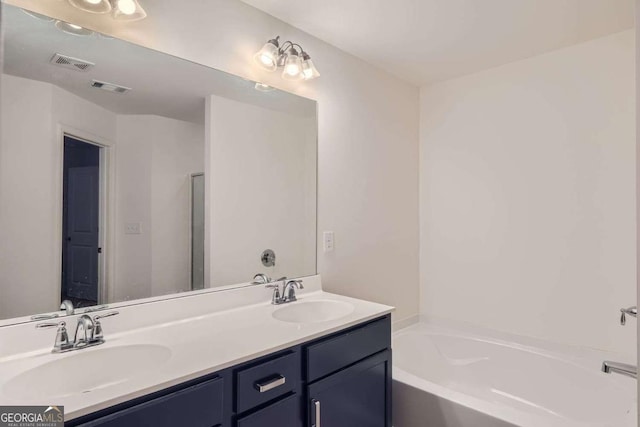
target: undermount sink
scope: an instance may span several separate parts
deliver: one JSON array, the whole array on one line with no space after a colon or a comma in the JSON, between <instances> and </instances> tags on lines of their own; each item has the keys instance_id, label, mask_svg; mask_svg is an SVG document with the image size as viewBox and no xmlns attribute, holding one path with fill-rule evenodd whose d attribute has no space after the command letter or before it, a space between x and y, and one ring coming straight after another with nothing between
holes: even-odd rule
<instances>
[{"instance_id":1,"label":"undermount sink","mask_svg":"<svg viewBox=\"0 0 640 427\"><path fill-rule=\"evenodd\" d=\"M351 314L354 310L353 305L342 301L326 300L313 300L315 301L295 302L290 303L286 306L275 310L272 315L275 319L286 322L297 323L318 323L337 319Z\"/></svg>"},{"instance_id":2,"label":"undermount sink","mask_svg":"<svg viewBox=\"0 0 640 427\"><path fill-rule=\"evenodd\" d=\"M19 374L6 382L3 388L3 393L16 398L24 398L31 401L40 399L47 402L63 397L87 393L124 382L142 373L155 369L168 361L171 356L171 350L165 346L143 344L80 350L62 355L56 355L59 359L51 361Z\"/></svg>"}]
</instances>

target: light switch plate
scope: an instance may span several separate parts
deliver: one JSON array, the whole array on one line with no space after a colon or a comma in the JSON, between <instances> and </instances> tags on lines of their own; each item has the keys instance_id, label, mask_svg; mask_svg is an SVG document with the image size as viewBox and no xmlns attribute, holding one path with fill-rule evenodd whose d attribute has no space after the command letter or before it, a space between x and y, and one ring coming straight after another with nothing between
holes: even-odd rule
<instances>
[{"instance_id":1,"label":"light switch plate","mask_svg":"<svg viewBox=\"0 0 640 427\"><path fill-rule=\"evenodd\" d=\"M141 234L142 230L141 223L137 222L138 223L126 223L125 226L125 234Z\"/></svg>"},{"instance_id":2,"label":"light switch plate","mask_svg":"<svg viewBox=\"0 0 640 427\"><path fill-rule=\"evenodd\" d=\"M334 232L332 231L326 231L324 232L323 233L323 244L324 252L332 252L334 249L334 242L335 244L334 236Z\"/></svg>"}]
</instances>

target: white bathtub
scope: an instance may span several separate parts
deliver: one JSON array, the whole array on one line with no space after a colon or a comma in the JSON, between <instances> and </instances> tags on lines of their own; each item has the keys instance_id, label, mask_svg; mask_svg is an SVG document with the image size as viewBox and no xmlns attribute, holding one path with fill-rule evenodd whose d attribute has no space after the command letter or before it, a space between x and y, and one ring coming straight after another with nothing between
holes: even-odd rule
<instances>
[{"instance_id":1,"label":"white bathtub","mask_svg":"<svg viewBox=\"0 0 640 427\"><path fill-rule=\"evenodd\" d=\"M490 333L473 331L430 323L418 323L395 333L393 339L393 395L394 427L596 427L637 427L636 380L613 374L605 374L600 371L602 358L612 356L600 352L547 344L533 340Z\"/></svg>"}]
</instances>

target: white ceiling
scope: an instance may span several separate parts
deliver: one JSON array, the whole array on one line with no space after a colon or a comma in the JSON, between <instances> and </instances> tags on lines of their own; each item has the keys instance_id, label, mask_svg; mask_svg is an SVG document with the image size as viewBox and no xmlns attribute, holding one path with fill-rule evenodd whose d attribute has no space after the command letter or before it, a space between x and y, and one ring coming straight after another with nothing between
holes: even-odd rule
<instances>
[{"instance_id":1,"label":"white ceiling","mask_svg":"<svg viewBox=\"0 0 640 427\"><path fill-rule=\"evenodd\" d=\"M423 85L479 71L634 27L634 0L320 0L242 0L308 33L414 84ZM315 61L320 69L323 64L319 61Z\"/></svg>"},{"instance_id":2,"label":"white ceiling","mask_svg":"<svg viewBox=\"0 0 640 427\"><path fill-rule=\"evenodd\" d=\"M2 72L22 77L51 83L118 114L152 114L197 123L204 123L205 96L212 94L299 116L316 116L316 102L311 100L279 90L266 93L254 90L254 82L207 67L130 43L96 35L85 37L70 35L56 29L53 23L41 20L28 15L18 8L3 4L2 25L4 36L4 62ZM95 63L95 67L86 72L65 69L48 63L55 52ZM127 94L117 94L103 91L89 86L93 79L132 88Z\"/></svg>"}]
</instances>

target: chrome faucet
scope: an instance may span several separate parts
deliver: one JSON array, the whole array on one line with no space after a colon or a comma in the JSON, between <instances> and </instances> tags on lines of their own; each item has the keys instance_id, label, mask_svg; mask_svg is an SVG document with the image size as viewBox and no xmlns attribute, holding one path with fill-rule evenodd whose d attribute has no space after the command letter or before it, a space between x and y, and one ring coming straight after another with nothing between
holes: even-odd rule
<instances>
[{"instance_id":1,"label":"chrome faucet","mask_svg":"<svg viewBox=\"0 0 640 427\"><path fill-rule=\"evenodd\" d=\"M101 315L97 315L92 318L85 314L79 317L77 323L73 342L69 340L65 322L53 323L44 323L36 324L36 328L46 328L57 327L56 339L52 353L61 353L99 345L105 342L100 319L116 315L120 312L114 311Z\"/></svg>"},{"instance_id":2,"label":"chrome faucet","mask_svg":"<svg viewBox=\"0 0 640 427\"><path fill-rule=\"evenodd\" d=\"M66 315L72 315L75 313L75 309L73 303L69 300L63 300L60 306L60 310L64 310L66 313Z\"/></svg>"},{"instance_id":3,"label":"chrome faucet","mask_svg":"<svg viewBox=\"0 0 640 427\"><path fill-rule=\"evenodd\" d=\"M602 365L602 371L605 373L616 373L632 377L633 378L637 378L637 367L629 364L622 363L610 361L604 361Z\"/></svg>"},{"instance_id":4,"label":"chrome faucet","mask_svg":"<svg viewBox=\"0 0 640 427\"><path fill-rule=\"evenodd\" d=\"M631 306L633 307L625 308L621 308L620 311L621 313L620 322L621 326L626 324L626 316L629 315L633 317L637 317L637 306Z\"/></svg>"},{"instance_id":5,"label":"chrome faucet","mask_svg":"<svg viewBox=\"0 0 640 427\"><path fill-rule=\"evenodd\" d=\"M611 361L604 361L602 365L602 372L609 374L610 373L616 373L632 377L637 379L637 366L635 366L628 364ZM621 313L620 322L621 326L626 324L626 316L629 315L633 317L637 317L637 306L633 306L626 308L621 308L620 311Z\"/></svg>"},{"instance_id":6,"label":"chrome faucet","mask_svg":"<svg viewBox=\"0 0 640 427\"><path fill-rule=\"evenodd\" d=\"M261 273L255 275L251 284L267 284L272 282L272 280L268 275Z\"/></svg>"},{"instance_id":7,"label":"chrome faucet","mask_svg":"<svg viewBox=\"0 0 640 427\"><path fill-rule=\"evenodd\" d=\"M292 302L297 300L295 290L298 289L304 289L303 285L302 280L289 280L283 288L283 298L286 300L283 302Z\"/></svg>"},{"instance_id":8,"label":"chrome faucet","mask_svg":"<svg viewBox=\"0 0 640 427\"><path fill-rule=\"evenodd\" d=\"M282 304L282 300L280 290L279 282L283 282L284 283L287 279L286 277L282 277L278 279L269 283L267 283L265 287L274 290L272 296L272 302L271 302L273 305L277 305Z\"/></svg>"},{"instance_id":9,"label":"chrome faucet","mask_svg":"<svg viewBox=\"0 0 640 427\"><path fill-rule=\"evenodd\" d=\"M64 310L66 315L72 315L76 312L72 302L69 300L63 300L60 306L60 310ZM48 314L40 314L31 316L31 320L37 321L54 319L59 317L59 313L52 313Z\"/></svg>"},{"instance_id":10,"label":"chrome faucet","mask_svg":"<svg viewBox=\"0 0 640 427\"><path fill-rule=\"evenodd\" d=\"M266 287L274 289L272 297L272 305L278 305L295 301L297 300L295 292L295 289L304 289L302 280L289 280L288 282L286 277L284 277L279 279L273 283L267 284ZM281 281L283 284L282 293L280 293L280 288L279 284Z\"/></svg>"},{"instance_id":11,"label":"chrome faucet","mask_svg":"<svg viewBox=\"0 0 640 427\"><path fill-rule=\"evenodd\" d=\"M94 322L89 315L84 314L78 318L76 329L74 337L74 342L76 347L86 346L90 342L93 337L94 327Z\"/></svg>"}]
</instances>

